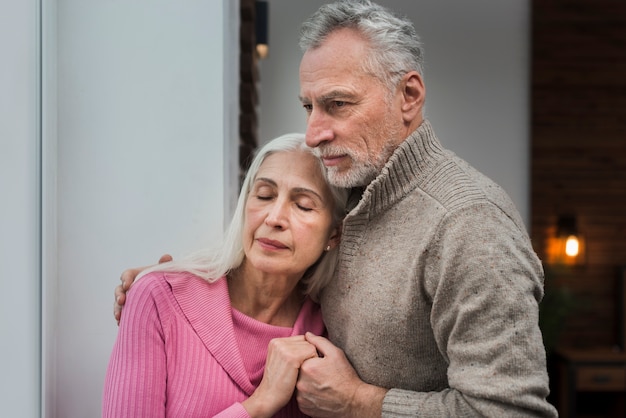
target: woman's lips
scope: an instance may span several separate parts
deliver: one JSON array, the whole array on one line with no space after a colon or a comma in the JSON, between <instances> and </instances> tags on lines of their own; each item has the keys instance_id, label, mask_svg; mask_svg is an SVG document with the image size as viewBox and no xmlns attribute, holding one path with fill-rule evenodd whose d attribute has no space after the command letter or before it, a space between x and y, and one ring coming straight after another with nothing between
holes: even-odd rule
<instances>
[{"instance_id":1,"label":"woman's lips","mask_svg":"<svg viewBox=\"0 0 626 418\"><path fill-rule=\"evenodd\" d=\"M263 248L268 249L285 249L289 247L285 246L282 242L265 238L258 238L257 241Z\"/></svg>"}]
</instances>

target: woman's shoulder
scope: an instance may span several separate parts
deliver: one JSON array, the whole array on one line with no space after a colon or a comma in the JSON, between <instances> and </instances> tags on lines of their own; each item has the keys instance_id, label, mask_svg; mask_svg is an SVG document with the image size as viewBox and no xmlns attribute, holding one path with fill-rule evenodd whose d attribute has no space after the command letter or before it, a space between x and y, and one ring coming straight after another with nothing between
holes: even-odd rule
<instances>
[{"instance_id":1,"label":"woman's shoulder","mask_svg":"<svg viewBox=\"0 0 626 418\"><path fill-rule=\"evenodd\" d=\"M151 280L159 281L165 287L167 291L177 302L181 307L190 304L192 305L199 300L216 300L228 298L228 289L226 281L223 277L215 280L208 280L191 272L168 272L157 272L161 276Z\"/></svg>"},{"instance_id":2,"label":"woman's shoulder","mask_svg":"<svg viewBox=\"0 0 626 418\"><path fill-rule=\"evenodd\" d=\"M191 272L185 271L169 271L156 270L147 273L135 281L133 287L142 282L144 283L144 286L149 287L166 283L170 285L188 284L191 283L196 284L202 283L207 284L209 281ZM215 280L216 283L219 280Z\"/></svg>"},{"instance_id":3,"label":"woman's shoulder","mask_svg":"<svg viewBox=\"0 0 626 418\"><path fill-rule=\"evenodd\" d=\"M128 291L128 297L132 299L147 299L145 298L153 299L162 297L168 290L167 279L166 281L165 273L161 271L152 271L136 279Z\"/></svg>"},{"instance_id":4,"label":"woman's shoulder","mask_svg":"<svg viewBox=\"0 0 626 418\"><path fill-rule=\"evenodd\" d=\"M189 291L197 291L202 292L214 288L219 288L223 285L225 285L225 281L222 277L214 280L208 280L191 272L186 272L168 271L166 272L161 272L161 280L168 284L173 289L181 290L186 289Z\"/></svg>"},{"instance_id":5,"label":"woman's shoulder","mask_svg":"<svg viewBox=\"0 0 626 418\"><path fill-rule=\"evenodd\" d=\"M225 280L220 279L212 283L190 272L162 271L154 271L146 274L138 279L128 292L129 302L141 305L150 304L156 306L158 310L172 310L182 312L188 309L196 309L198 301L211 300L221 300L228 297L228 292Z\"/></svg>"},{"instance_id":6,"label":"woman's shoulder","mask_svg":"<svg viewBox=\"0 0 626 418\"><path fill-rule=\"evenodd\" d=\"M174 287L179 287L194 283L202 279L190 273L185 272L151 271L137 279L135 281L129 290L128 294L147 294L172 293Z\"/></svg>"},{"instance_id":7,"label":"woman's shoulder","mask_svg":"<svg viewBox=\"0 0 626 418\"><path fill-rule=\"evenodd\" d=\"M225 286L223 278L218 279L213 281L209 281L190 272L180 271L152 271L139 278L130 288L136 292L143 291L141 292L149 291L154 292L163 291L178 293L182 292L187 293L213 291Z\"/></svg>"}]
</instances>

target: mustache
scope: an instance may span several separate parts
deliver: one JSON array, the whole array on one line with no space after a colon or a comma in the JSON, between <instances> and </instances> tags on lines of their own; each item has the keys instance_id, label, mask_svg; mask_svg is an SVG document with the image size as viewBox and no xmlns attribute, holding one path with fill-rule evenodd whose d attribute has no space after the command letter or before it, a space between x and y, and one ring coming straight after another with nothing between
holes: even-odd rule
<instances>
[{"instance_id":1,"label":"mustache","mask_svg":"<svg viewBox=\"0 0 626 418\"><path fill-rule=\"evenodd\" d=\"M347 156L351 158L353 157L352 152L350 149L341 146L337 146L333 144L324 144L314 148L314 155L319 158L331 158L341 156Z\"/></svg>"}]
</instances>

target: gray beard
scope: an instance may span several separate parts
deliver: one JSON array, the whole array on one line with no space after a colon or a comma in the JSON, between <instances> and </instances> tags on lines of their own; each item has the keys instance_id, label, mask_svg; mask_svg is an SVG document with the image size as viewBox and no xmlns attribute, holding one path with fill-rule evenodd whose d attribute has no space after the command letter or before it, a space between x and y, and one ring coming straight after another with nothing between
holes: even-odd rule
<instances>
[{"instance_id":1,"label":"gray beard","mask_svg":"<svg viewBox=\"0 0 626 418\"><path fill-rule=\"evenodd\" d=\"M368 165L350 169L344 172L340 172L332 167L327 168L327 177L329 182L334 186L344 188L362 187L366 186L374 180L379 175L379 170L369 164Z\"/></svg>"},{"instance_id":2,"label":"gray beard","mask_svg":"<svg viewBox=\"0 0 626 418\"><path fill-rule=\"evenodd\" d=\"M389 144L382 150L376 161L369 161L353 166L351 169L344 172L340 172L332 167L327 167L327 177L330 183L335 186L344 188L365 187L371 183L382 171L397 147Z\"/></svg>"}]
</instances>

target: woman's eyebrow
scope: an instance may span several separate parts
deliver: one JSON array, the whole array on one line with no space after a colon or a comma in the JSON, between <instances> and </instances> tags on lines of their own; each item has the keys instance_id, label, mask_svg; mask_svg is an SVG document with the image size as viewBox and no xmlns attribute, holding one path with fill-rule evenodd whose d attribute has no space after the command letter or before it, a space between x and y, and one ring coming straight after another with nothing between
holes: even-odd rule
<instances>
[{"instance_id":1,"label":"woman's eyebrow","mask_svg":"<svg viewBox=\"0 0 626 418\"><path fill-rule=\"evenodd\" d=\"M291 190L295 191L293 192L300 193L305 193L312 194L318 198L321 202L325 202L325 201L321 195L314 190L308 188L302 187L297 187Z\"/></svg>"},{"instance_id":2,"label":"woman's eyebrow","mask_svg":"<svg viewBox=\"0 0 626 418\"><path fill-rule=\"evenodd\" d=\"M254 180L254 182L255 184L259 182L262 182L270 184L274 186L277 186L277 183L273 180L269 178L261 177L259 177Z\"/></svg>"},{"instance_id":3,"label":"woman's eyebrow","mask_svg":"<svg viewBox=\"0 0 626 418\"><path fill-rule=\"evenodd\" d=\"M296 187L291 190L297 194L304 193L306 193L311 194L317 197L320 201L325 202L324 198L317 192L314 190L309 188L303 187ZM264 177L260 177L256 179L255 180L255 184L259 182L261 182L269 184L273 186L277 187L278 185L275 181L269 178Z\"/></svg>"}]
</instances>

